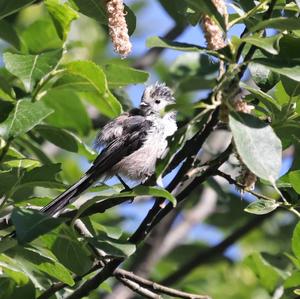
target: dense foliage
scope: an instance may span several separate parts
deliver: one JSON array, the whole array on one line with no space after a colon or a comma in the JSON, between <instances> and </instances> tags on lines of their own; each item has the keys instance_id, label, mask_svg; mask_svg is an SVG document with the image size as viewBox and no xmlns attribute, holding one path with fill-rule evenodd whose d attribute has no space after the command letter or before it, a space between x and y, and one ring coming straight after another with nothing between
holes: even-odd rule
<instances>
[{"instance_id":1,"label":"dense foliage","mask_svg":"<svg viewBox=\"0 0 300 299\"><path fill-rule=\"evenodd\" d=\"M299 153L300 127L300 3L296 0L239 0L227 2L228 22L210 0L158 0L160 15L173 20L173 28L163 37L154 36L155 32L142 41L149 49L145 54L121 59L112 53L104 0L43 0L0 0L0 31L2 58L0 76L0 237L0 299L59 298L103 298L160 297L201 298L177 291L208 295L212 298L297 298L300 294L300 228L299 221L300 167ZM169 151L166 158L158 162L156 176L164 179L165 189L154 184L135 186L130 191L114 181L110 184L99 183L55 219L37 211L81 177L86 167L98 154L93 148L93 139L106 122L133 106L128 93L128 85L154 82L156 78L174 89L177 102L171 109L176 109L179 129L169 141ZM179 35L200 27L205 15L227 38L223 47L216 50L195 39L193 44L176 41ZM126 1L126 22L135 47L135 41L143 36L143 15L157 13L148 7L152 1ZM161 59L163 51L178 55L174 61ZM237 98L243 109L238 109L233 100ZM167 290L159 285L153 285L152 281L172 288ZM208 40L208 32L201 33Z\"/></svg>"}]
</instances>

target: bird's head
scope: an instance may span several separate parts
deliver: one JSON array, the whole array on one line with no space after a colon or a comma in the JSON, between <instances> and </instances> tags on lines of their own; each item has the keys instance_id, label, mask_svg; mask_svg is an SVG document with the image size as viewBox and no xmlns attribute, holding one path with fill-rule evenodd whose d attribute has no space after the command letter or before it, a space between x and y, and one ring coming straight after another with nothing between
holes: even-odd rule
<instances>
[{"instance_id":1,"label":"bird's head","mask_svg":"<svg viewBox=\"0 0 300 299\"><path fill-rule=\"evenodd\" d=\"M176 103L175 102L175 98L173 97L173 93L171 89L164 84L166 83L158 83L158 82L153 85L148 86L145 90L142 97L140 105L141 110L142 110L147 114L159 114L164 111L164 110L168 105Z\"/></svg>"}]
</instances>

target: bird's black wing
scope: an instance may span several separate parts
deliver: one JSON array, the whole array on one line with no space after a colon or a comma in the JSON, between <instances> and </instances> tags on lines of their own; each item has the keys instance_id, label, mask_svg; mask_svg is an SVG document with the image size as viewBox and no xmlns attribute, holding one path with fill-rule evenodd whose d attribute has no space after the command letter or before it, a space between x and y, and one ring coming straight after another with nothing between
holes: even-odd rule
<instances>
[{"instance_id":1,"label":"bird's black wing","mask_svg":"<svg viewBox=\"0 0 300 299\"><path fill-rule=\"evenodd\" d=\"M95 146L96 148L100 148L102 146L106 146L111 142L117 138L121 137L123 134L124 127L124 123L127 122L137 121L141 123L141 121L139 117L136 118L132 116L142 116L144 115L142 110L138 108L134 108L127 112L126 112L122 114L118 117L106 124L103 128L99 133L95 141Z\"/></svg>"},{"instance_id":2,"label":"bird's black wing","mask_svg":"<svg viewBox=\"0 0 300 299\"><path fill-rule=\"evenodd\" d=\"M150 127L151 127L151 122L140 115L134 115L127 118L126 119L123 124L123 135L109 143L102 151L95 160L90 168L80 180L74 184L46 206L41 209L42 212L52 215L65 207L74 199L75 199L95 182L104 174L110 170L113 166L119 162L125 157L131 154L142 146L144 142Z\"/></svg>"}]
</instances>

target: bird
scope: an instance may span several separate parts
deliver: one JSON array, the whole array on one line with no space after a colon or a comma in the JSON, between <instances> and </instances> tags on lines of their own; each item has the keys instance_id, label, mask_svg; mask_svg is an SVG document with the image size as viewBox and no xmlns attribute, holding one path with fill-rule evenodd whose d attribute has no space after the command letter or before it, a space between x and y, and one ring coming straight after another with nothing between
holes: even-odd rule
<instances>
[{"instance_id":1,"label":"bird","mask_svg":"<svg viewBox=\"0 0 300 299\"><path fill-rule=\"evenodd\" d=\"M124 184L123 177L143 183L155 173L155 169L156 161L164 157L167 151L168 142L167 137L172 136L177 129L176 118L176 110L165 111L166 107L176 102L172 91L165 83L156 83L145 88L138 108L134 108L120 115L105 125L96 138L96 147L102 147L101 151L90 167L80 180L75 183L39 211L52 216L62 211L62 210L81 195L85 191L96 182L100 180L104 180L116 175Z\"/></svg>"}]
</instances>

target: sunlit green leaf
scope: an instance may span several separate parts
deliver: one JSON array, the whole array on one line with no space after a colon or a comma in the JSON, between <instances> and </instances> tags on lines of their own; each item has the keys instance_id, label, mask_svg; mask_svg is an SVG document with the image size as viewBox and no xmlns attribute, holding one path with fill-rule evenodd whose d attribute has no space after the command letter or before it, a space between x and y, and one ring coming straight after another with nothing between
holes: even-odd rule
<instances>
[{"instance_id":1,"label":"sunlit green leaf","mask_svg":"<svg viewBox=\"0 0 300 299\"><path fill-rule=\"evenodd\" d=\"M274 200L269 200L259 199L249 204L244 210L249 213L258 215L262 215L267 214L271 212L276 209L279 205L279 203Z\"/></svg>"},{"instance_id":2,"label":"sunlit green leaf","mask_svg":"<svg viewBox=\"0 0 300 299\"><path fill-rule=\"evenodd\" d=\"M61 49L63 45L62 41L59 37L56 31L55 27L53 23L50 19L40 19L33 23L29 26L20 34L21 38L24 43L23 47L23 51L27 51L32 54L39 54L50 50Z\"/></svg>"},{"instance_id":3,"label":"sunlit green leaf","mask_svg":"<svg viewBox=\"0 0 300 299\"><path fill-rule=\"evenodd\" d=\"M29 99L24 99L18 101L6 120L0 126L0 134L8 138L16 137L20 135L29 131L38 124L44 119L52 113L53 113L53 109L47 107L44 103L40 101L32 103Z\"/></svg>"},{"instance_id":4,"label":"sunlit green leaf","mask_svg":"<svg viewBox=\"0 0 300 299\"><path fill-rule=\"evenodd\" d=\"M282 37L282 34L278 34L270 37L265 37L263 38L259 36L249 36L242 39L242 41L252 45L254 45L270 53L275 55L279 53L279 42Z\"/></svg>"},{"instance_id":5,"label":"sunlit green leaf","mask_svg":"<svg viewBox=\"0 0 300 299\"><path fill-rule=\"evenodd\" d=\"M300 194L300 170L297 170L289 172L289 180L294 190L299 194Z\"/></svg>"},{"instance_id":6,"label":"sunlit green leaf","mask_svg":"<svg viewBox=\"0 0 300 299\"><path fill-rule=\"evenodd\" d=\"M246 258L245 262L252 270L255 273L259 280L260 284L264 286L268 291L273 292L277 286L278 283L280 279L280 275L275 267L271 266L257 251Z\"/></svg>"},{"instance_id":7,"label":"sunlit green leaf","mask_svg":"<svg viewBox=\"0 0 300 299\"><path fill-rule=\"evenodd\" d=\"M64 69L65 71L62 77L56 82L55 87L61 89L71 89L78 92L84 93L82 97L89 101L97 107L101 112L110 117L115 117L119 115L122 111L122 107L118 101L112 94L108 88L107 80L104 73L102 69L94 63L90 61L76 61L64 65Z\"/></svg>"},{"instance_id":8,"label":"sunlit green leaf","mask_svg":"<svg viewBox=\"0 0 300 299\"><path fill-rule=\"evenodd\" d=\"M49 13L52 18L56 28L58 34L60 38L64 41L66 40L72 21L76 19L78 16L76 12L66 3L62 4L57 0L46 0L45 3Z\"/></svg>"},{"instance_id":9,"label":"sunlit green leaf","mask_svg":"<svg viewBox=\"0 0 300 299\"><path fill-rule=\"evenodd\" d=\"M104 65L103 69L105 73L107 80L108 83L110 87L118 87L125 86L131 84L143 83L144 82L148 80L149 74L146 72L132 68L127 67L115 64L106 64L108 65Z\"/></svg>"},{"instance_id":10,"label":"sunlit green leaf","mask_svg":"<svg viewBox=\"0 0 300 299\"><path fill-rule=\"evenodd\" d=\"M26 91L28 92L32 91L37 81L38 81L56 67L62 55L62 50L56 50L52 51L46 52L36 55L30 55L14 54L7 52L3 54L4 63L8 71L20 79L23 83Z\"/></svg>"}]
</instances>

